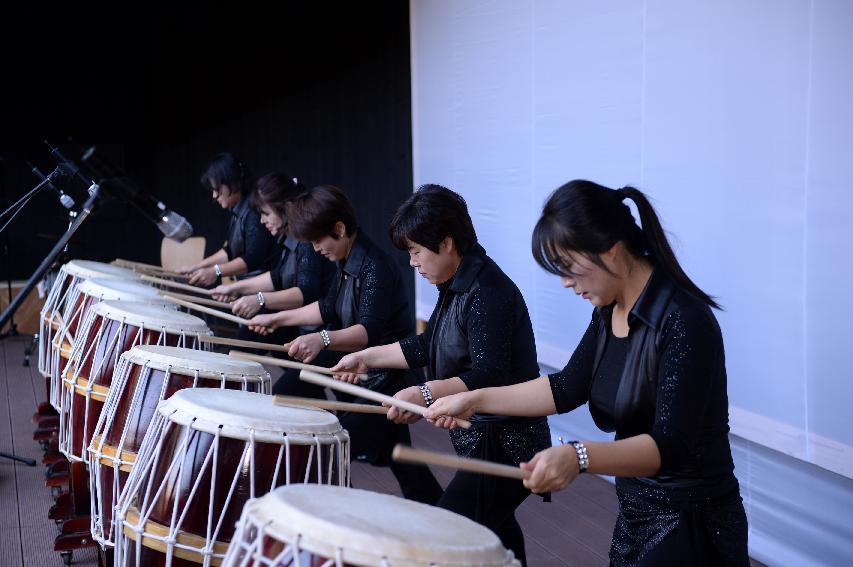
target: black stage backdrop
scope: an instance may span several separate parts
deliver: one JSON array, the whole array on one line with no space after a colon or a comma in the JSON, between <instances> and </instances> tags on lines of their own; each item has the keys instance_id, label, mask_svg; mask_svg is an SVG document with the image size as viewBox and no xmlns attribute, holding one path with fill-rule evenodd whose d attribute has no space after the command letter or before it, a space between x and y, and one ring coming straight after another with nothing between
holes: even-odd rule
<instances>
[{"instance_id":1,"label":"black stage backdrop","mask_svg":"<svg viewBox=\"0 0 853 567\"><path fill-rule=\"evenodd\" d=\"M5 22L16 31L4 41L3 131L0 146L0 197L13 202L37 182L25 164L29 160L48 172L54 165L42 141L46 139L76 153L67 143L69 136L82 146L97 144L139 183L192 223L196 235L206 236L208 254L222 245L228 217L200 187L198 177L213 153L233 150L258 176L274 170L284 170L309 186L327 182L342 187L355 203L362 228L382 247L391 250L386 229L395 208L412 192L409 30L408 1L233 3L221 8L196 2L176 3L167 7L142 2L79 13L79 6L17 7ZM106 260L120 257L158 264L161 236L155 227L126 205L108 202L77 236L72 247L73 257ZM68 218L53 194L47 192L37 196L3 236L8 235L9 263L0 258L1 278L27 279L62 231ZM85 199L82 185L66 182L62 186L81 203ZM411 274L403 254L395 252L405 273ZM405 281L413 304L413 276Z\"/></svg>"}]
</instances>

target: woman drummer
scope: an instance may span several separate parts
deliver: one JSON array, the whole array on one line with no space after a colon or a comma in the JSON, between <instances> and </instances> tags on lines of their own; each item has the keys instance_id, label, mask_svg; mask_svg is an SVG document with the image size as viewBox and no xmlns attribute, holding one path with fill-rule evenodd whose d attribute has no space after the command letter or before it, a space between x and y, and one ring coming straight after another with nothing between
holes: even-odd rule
<instances>
[{"instance_id":1,"label":"woman drummer","mask_svg":"<svg viewBox=\"0 0 853 567\"><path fill-rule=\"evenodd\" d=\"M262 311L269 312L298 308L316 301L327 294L335 273L335 265L315 251L309 243L300 242L288 233L286 204L306 189L289 176L282 173L272 173L261 178L250 197L250 205L259 214L261 222L276 240L281 249L281 255L270 270L259 275L229 284L222 284L213 289L214 297L224 300L239 296L232 304L233 314L249 319ZM282 327L267 337L268 342L287 343L303 333L317 331L316 327ZM285 383L296 379L292 371L286 371L273 388L273 393L279 393Z\"/></svg>"},{"instance_id":2,"label":"woman drummer","mask_svg":"<svg viewBox=\"0 0 853 567\"><path fill-rule=\"evenodd\" d=\"M414 331L400 272L391 258L374 244L358 226L353 205L341 190L332 186L318 186L300 195L287 204L288 231L297 239L311 243L316 251L337 264L337 272L327 296L300 308L255 316L250 322L251 329L264 334L283 326L323 325L321 332L302 335L292 341L288 355L307 364L326 351L350 352L374 345L396 342ZM433 505L441 494L441 487L426 467L394 463L389 456L395 444L412 442L407 425L391 423L382 415L347 413L338 415L341 422L350 433L352 458L380 466L389 466L400 484L404 497ZM362 386L391 395L415 380L404 371L391 369L371 371ZM281 387L282 393L325 398L323 389L295 379Z\"/></svg>"},{"instance_id":3,"label":"woman drummer","mask_svg":"<svg viewBox=\"0 0 853 567\"><path fill-rule=\"evenodd\" d=\"M428 281L438 287L439 297L424 333L391 344L373 347L345 356L333 370L343 372L364 372L370 368L427 368L428 382L400 390L394 397L425 407L447 395L534 379L538 374L534 336L526 304L518 288L480 246L464 199L453 191L437 185L425 185L413 194L398 210L391 224L390 233L395 246L408 251L411 265ZM521 562L525 562L524 538L514 512L531 492L518 480L494 478L467 472L457 472L437 504L470 518L493 530ZM453 429L450 438L458 455L517 465L552 444L546 418L510 418L500 415L477 414L472 417L473 426L470 430ZM391 408L387 417L399 423L412 423L420 419L419 415ZM351 381L352 374L341 377Z\"/></svg>"},{"instance_id":4,"label":"woman drummer","mask_svg":"<svg viewBox=\"0 0 853 567\"><path fill-rule=\"evenodd\" d=\"M180 268L178 272L190 274L189 284L210 287L217 283L222 276L236 276L268 269L277 253L273 237L261 224L258 213L253 210L249 202L249 196L253 188L253 178L248 168L231 153L220 153L215 156L201 177L201 183L205 191L211 194L221 207L230 211L231 217L226 241L221 249L196 264Z\"/></svg>"},{"instance_id":5,"label":"woman drummer","mask_svg":"<svg viewBox=\"0 0 853 567\"><path fill-rule=\"evenodd\" d=\"M616 433L613 442L572 442L540 452L521 467L532 472L525 484L535 492L562 490L584 471L615 476L620 507L610 549L611 566L723 565L748 567L747 524L728 442L728 407L723 340L712 308L718 307L714 300L692 282L679 265L654 210L644 193L630 187L614 190L586 181L573 181L557 189L547 201L533 233L532 248L535 259L544 269L561 277L563 285L593 304L592 320L566 367L560 372L511 386L483 389L442 398L427 410L428 418L444 428L453 425L443 415L464 416L473 412L537 416L568 412L588 402L593 419L602 430ZM635 202L642 228L636 224L625 199Z\"/></svg>"}]
</instances>

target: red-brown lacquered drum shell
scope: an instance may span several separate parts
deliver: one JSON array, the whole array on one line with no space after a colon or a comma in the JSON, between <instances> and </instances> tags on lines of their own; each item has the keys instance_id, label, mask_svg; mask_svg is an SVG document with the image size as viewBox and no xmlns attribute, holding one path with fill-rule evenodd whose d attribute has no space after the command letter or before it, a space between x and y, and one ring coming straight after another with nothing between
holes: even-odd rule
<instances>
[{"instance_id":1,"label":"red-brown lacquered drum shell","mask_svg":"<svg viewBox=\"0 0 853 567\"><path fill-rule=\"evenodd\" d=\"M160 551L145 546L141 547L140 561L137 563L136 558L137 544L134 540L129 539L127 545L127 554L126 559L123 563L123 566L134 567L166 567L166 555ZM200 563L195 561L188 560L173 556L170 563L171 567L199 567Z\"/></svg>"},{"instance_id":2,"label":"red-brown lacquered drum shell","mask_svg":"<svg viewBox=\"0 0 853 567\"><path fill-rule=\"evenodd\" d=\"M266 558L272 565L274 560L283 551L285 544L279 540L267 536L263 538L261 546L262 557ZM329 558L323 557L303 550L300 554L300 566L309 567L322 567L328 562ZM296 564L292 558L290 561L273 563L277 567L290 567ZM348 563L344 563L342 567L353 567Z\"/></svg>"},{"instance_id":3,"label":"red-brown lacquered drum shell","mask_svg":"<svg viewBox=\"0 0 853 567\"><path fill-rule=\"evenodd\" d=\"M113 493L111 489L115 473L115 469L108 464L103 464L98 468L101 485L104 489L99 491L100 499L100 506L99 510L103 520L104 530L108 530L112 525L114 508ZM119 479L119 486L123 488L130 473L119 469L118 471Z\"/></svg>"},{"instance_id":4,"label":"red-brown lacquered drum shell","mask_svg":"<svg viewBox=\"0 0 853 567\"><path fill-rule=\"evenodd\" d=\"M206 535L208 515L208 506L212 475L210 466L202 473L203 460L214 440L213 434L193 430L182 466L174 467L166 489L154 505L150 520L169 526L175 501L180 511L187 507L189 495L197 478L201 475L200 484L181 529L200 536ZM213 508L219 515L222 511L237 467L241 468L232 499L227 509L218 540L229 542L233 534L235 525L250 494L250 466L241 462L246 441L221 437L216 467L217 479ZM276 465L282 446L278 444L256 442L254 460L255 480L256 486L271 487ZM316 468L312 467L305 481L305 474L311 447L303 445L290 445L291 478L287 479L283 470L279 471L276 487L290 483L302 482L317 483ZM162 458L153 472L154 482L157 487L164 481L171 460L180 460L181 443L184 437L185 428L172 427L164 440L163 455L174 455L173 459ZM322 448L324 462L328 462L332 457L333 446L329 445ZM183 478L178 478L179 467L184 469Z\"/></svg>"},{"instance_id":5,"label":"red-brown lacquered drum shell","mask_svg":"<svg viewBox=\"0 0 853 567\"><path fill-rule=\"evenodd\" d=\"M155 413L166 378L166 372L158 369L148 368L134 364L131 369L125 389L125 394L119 402L111 428L105 435L106 444L117 446L121 439L125 424L129 424L123 447L127 451L138 451L147 430ZM180 390L193 387L194 377L175 373L171 373L162 399L167 399ZM222 379L199 377L197 387L206 388L219 388L222 384ZM241 390L245 387L241 381L225 381L225 389ZM248 391L260 391L260 383L248 382ZM139 380L142 373L148 375L141 385ZM138 398L135 407L132 408L134 393Z\"/></svg>"},{"instance_id":6,"label":"red-brown lacquered drum shell","mask_svg":"<svg viewBox=\"0 0 853 567\"><path fill-rule=\"evenodd\" d=\"M117 506L123 518L116 543L116 554L121 565L162 565L167 557L200 561L210 552L215 565L224 557L246 502L285 484L317 483L343 485L348 482L349 436L334 416L322 410L280 405L269 395L214 389L194 388L181 391L159 405ZM134 553L138 552L144 557L138 561Z\"/></svg>"},{"instance_id":7,"label":"red-brown lacquered drum shell","mask_svg":"<svg viewBox=\"0 0 853 567\"><path fill-rule=\"evenodd\" d=\"M71 337L76 337L80 323L91 306L101 301L98 298L80 293L76 300L75 305L71 306L66 312L67 317L66 321L67 329Z\"/></svg>"},{"instance_id":8,"label":"red-brown lacquered drum shell","mask_svg":"<svg viewBox=\"0 0 853 567\"><path fill-rule=\"evenodd\" d=\"M104 443L114 449L120 445L123 451L137 453L154 416L162 393L164 400L169 398L177 391L193 387L196 382L195 377L131 363L128 377L109 429L105 435ZM103 526L110 526L112 522L114 501L112 490L99 490L99 495L101 513L103 517ZM261 393L267 382L224 380L224 389L255 391ZM102 487L112 487L114 475L114 467L103 464L98 468ZM223 386L222 378L199 376L196 387L207 388L219 388ZM119 470L119 493L123 490L129 473Z\"/></svg>"},{"instance_id":9,"label":"red-brown lacquered drum shell","mask_svg":"<svg viewBox=\"0 0 853 567\"><path fill-rule=\"evenodd\" d=\"M85 392L76 389L72 398L73 427L70 447L73 455L82 455L87 448L83 446L84 438L88 444L101 412L105 395L112 381L114 369L120 355L137 344L164 344L168 346L177 346L183 338L179 335L146 329L141 330L137 327L111 319L98 317L85 340L83 353L87 352L91 344L96 344L93 355L84 358L79 375L103 392L100 396L90 396L87 410ZM93 368L98 369L94 376L90 375ZM101 334L101 323L105 324Z\"/></svg>"}]
</instances>

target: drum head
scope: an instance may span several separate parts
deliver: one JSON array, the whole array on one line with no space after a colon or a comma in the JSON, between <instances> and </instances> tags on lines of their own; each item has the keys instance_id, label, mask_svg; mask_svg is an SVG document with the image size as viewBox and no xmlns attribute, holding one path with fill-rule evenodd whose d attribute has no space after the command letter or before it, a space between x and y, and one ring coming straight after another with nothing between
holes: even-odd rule
<instances>
[{"instance_id":1,"label":"drum head","mask_svg":"<svg viewBox=\"0 0 853 567\"><path fill-rule=\"evenodd\" d=\"M219 431L224 437L247 440L251 437L258 441L283 444L285 434L292 443L315 443L315 438L338 437L343 430L337 418L331 413L321 409L276 405L273 396L242 391L213 388L193 388L179 391L158 406L158 411L170 421L202 431L215 434Z\"/></svg>"},{"instance_id":2,"label":"drum head","mask_svg":"<svg viewBox=\"0 0 853 567\"><path fill-rule=\"evenodd\" d=\"M97 277L86 280L79 287L80 292L88 296L95 297L101 300L114 300L138 302L162 305L175 305L162 297L155 288L135 280L113 279L106 279Z\"/></svg>"},{"instance_id":3,"label":"drum head","mask_svg":"<svg viewBox=\"0 0 853 567\"><path fill-rule=\"evenodd\" d=\"M85 279L96 277L115 279L139 279L139 275L131 270L109 264L99 262L83 260L71 260L62 267L69 274Z\"/></svg>"},{"instance_id":4,"label":"drum head","mask_svg":"<svg viewBox=\"0 0 853 567\"><path fill-rule=\"evenodd\" d=\"M153 330L164 330L168 333L172 334L211 335L212 333L203 320L192 315L161 306L133 302L108 300L97 304L93 309L98 316L117 321L123 321L136 327Z\"/></svg>"},{"instance_id":5,"label":"drum head","mask_svg":"<svg viewBox=\"0 0 853 567\"><path fill-rule=\"evenodd\" d=\"M257 382L269 379L269 375L262 365L257 362L239 359L222 354L178 347L151 345L140 345L124 353L122 357L138 365L142 365L162 371L169 371L178 374L193 376L197 373L200 377L217 378L224 376L226 380Z\"/></svg>"},{"instance_id":6,"label":"drum head","mask_svg":"<svg viewBox=\"0 0 853 567\"><path fill-rule=\"evenodd\" d=\"M300 535L299 549L334 559L337 549L341 549L343 563L361 566L381 566L384 558L392 567L455 566L509 566L518 564L493 532L469 519L447 510L393 496L362 490L326 485L295 484L280 488L250 503L246 509L249 521L259 526L267 533L283 541L292 542Z\"/></svg>"}]
</instances>

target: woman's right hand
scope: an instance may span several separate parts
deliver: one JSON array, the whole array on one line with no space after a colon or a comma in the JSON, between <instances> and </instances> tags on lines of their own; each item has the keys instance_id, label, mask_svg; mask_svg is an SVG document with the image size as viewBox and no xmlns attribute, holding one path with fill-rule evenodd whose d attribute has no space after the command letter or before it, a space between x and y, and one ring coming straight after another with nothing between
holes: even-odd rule
<instances>
[{"instance_id":1,"label":"woman's right hand","mask_svg":"<svg viewBox=\"0 0 853 567\"><path fill-rule=\"evenodd\" d=\"M247 327L254 332L263 335L271 334L274 330L280 326L276 320L276 313L264 314L254 316L247 324Z\"/></svg>"},{"instance_id":2,"label":"woman's right hand","mask_svg":"<svg viewBox=\"0 0 853 567\"><path fill-rule=\"evenodd\" d=\"M364 351L359 351L344 356L331 370L334 374L333 378L346 382L356 384L360 381L359 374L363 374L368 372L369 368L365 361Z\"/></svg>"},{"instance_id":3,"label":"woman's right hand","mask_svg":"<svg viewBox=\"0 0 853 567\"><path fill-rule=\"evenodd\" d=\"M232 284L220 284L211 290L213 298L218 301L231 302L235 299Z\"/></svg>"},{"instance_id":4,"label":"woman's right hand","mask_svg":"<svg viewBox=\"0 0 853 567\"><path fill-rule=\"evenodd\" d=\"M188 274L194 271L197 267L196 265L185 265L180 267L175 270L177 273L184 274Z\"/></svg>"},{"instance_id":5,"label":"woman's right hand","mask_svg":"<svg viewBox=\"0 0 853 567\"><path fill-rule=\"evenodd\" d=\"M443 397L436 400L426 409L425 418L431 423L437 427L444 429L451 429L456 426L456 422L453 417L466 419L476 412L476 391L472 392L464 392Z\"/></svg>"}]
</instances>

